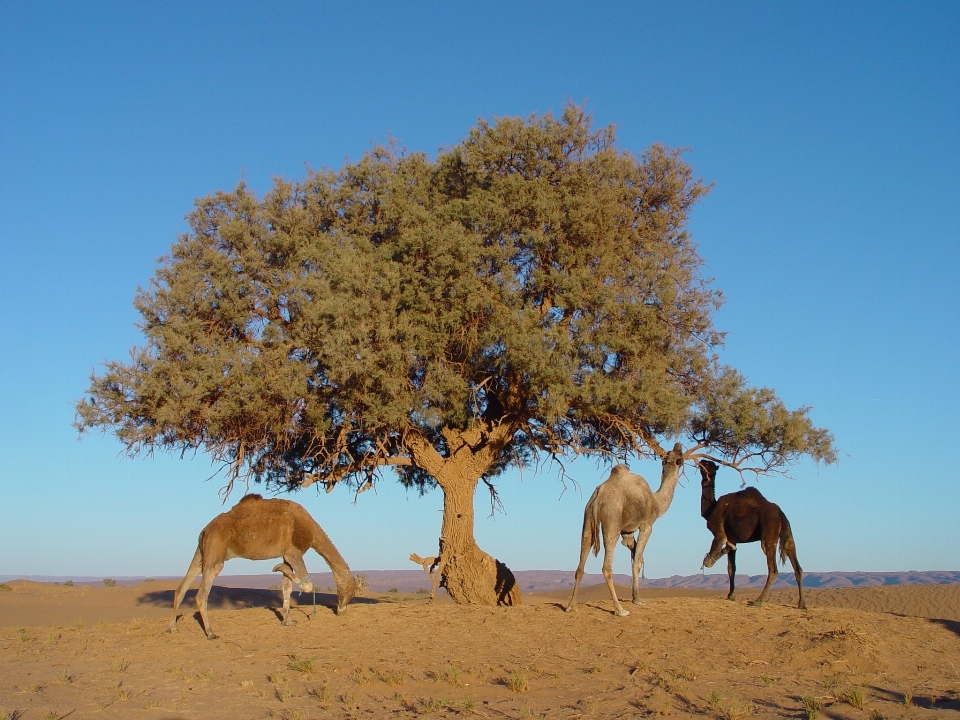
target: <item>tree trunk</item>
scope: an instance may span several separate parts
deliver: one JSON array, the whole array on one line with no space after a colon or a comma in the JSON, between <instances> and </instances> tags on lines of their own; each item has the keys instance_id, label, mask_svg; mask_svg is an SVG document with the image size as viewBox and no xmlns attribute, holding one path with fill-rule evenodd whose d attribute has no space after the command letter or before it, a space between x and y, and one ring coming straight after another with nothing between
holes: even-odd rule
<instances>
[{"instance_id":1,"label":"tree trunk","mask_svg":"<svg viewBox=\"0 0 960 720\"><path fill-rule=\"evenodd\" d=\"M444 502L443 517L440 540L439 571L442 575L441 583L454 601L460 604L499 605L519 605L521 601L520 590L512 573L507 567L479 548L474 538L474 497L478 478L461 477L443 482Z\"/></svg>"}]
</instances>

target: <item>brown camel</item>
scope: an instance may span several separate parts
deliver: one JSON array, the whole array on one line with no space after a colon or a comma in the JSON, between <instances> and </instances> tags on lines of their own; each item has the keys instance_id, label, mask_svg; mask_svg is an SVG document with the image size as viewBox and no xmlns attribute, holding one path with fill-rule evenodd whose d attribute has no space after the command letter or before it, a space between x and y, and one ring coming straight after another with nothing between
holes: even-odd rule
<instances>
[{"instance_id":1,"label":"brown camel","mask_svg":"<svg viewBox=\"0 0 960 720\"><path fill-rule=\"evenodd\" d=\"M260 495L252 494L244 497L230 510L217 516L200 533L197 550L184 579L175 592L170 632L176 632L179 607L188 588L199 573L203 575L196 599L207 639L215 639L207 613L207 600L213 581L221 571L226 560L236 557L258 560L282 557L284 562L273 568L283 574L283 625L296 624L289 616L289 600L293 584L298 584L303 591L309 592L314 589L303 560L303 555L310 547L323 557L332 570L337 587L338 602L337 613L342 613L356 594L357 586L347 564L323 530L302 506L294 502L281 499L263 499Z\"/></svg>"},{"instance_id":2,"label":"brown camel","mask_svg":"<svg viewBox=\"0 0 960 720\"><path fill-rule=\"evenodd\" d=\"M597 487L586 505L582 532L580 561L575 576L575 586L566 610L574 611L577 592L591 547L595 555L599 554L601 532L603 537L604 555L602 570L614 604L616 616L625 616L630 613L620 605L613 582L612 564L617 538L631 551L632 591L632 602L637 605L645 604L639 597L638 575L643 562L643 553L655 521L667 511L672 501L683 463L683 449L679 442L663 457L660 488L654 493L644 478L633 473L623 464L615 466L607 480Z\"/></svg>"},{"instance_id":3,"label":"brown camel","mask_svg":"<svg viewBox=\"0 0 960 720\"><path fill-rule=\"evenodd\" d=\"M750 605L759 606L766 598L768 591L778 574L776 559L776 550L779 543L781 565L789 558L795 574L799 592L799 609L806 609L802 584L802 570L797 559L795 545L789 521L778 505L765 499L757 489L752 487L722 496L718 501L715 495L715 481L718 465L710 460L699 460L698 465L702 478L701 515L706 519L708 528L714 536L712 546L702 562L705 567L710 568L726 553L728 559L729 591L727 599L732 601L735 596L736 549L738 543L760 542L767 561L768 575L761 594Z\"/></svg>"}]
</instances>

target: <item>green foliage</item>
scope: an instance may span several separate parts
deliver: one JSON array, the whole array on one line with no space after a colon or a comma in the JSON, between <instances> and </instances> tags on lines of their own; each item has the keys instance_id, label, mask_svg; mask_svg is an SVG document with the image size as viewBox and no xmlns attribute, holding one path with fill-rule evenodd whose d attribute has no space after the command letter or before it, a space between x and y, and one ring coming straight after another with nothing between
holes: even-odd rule
<instances>
[{"instance_id":1,"label":"green foliage","mask_svg":"<svg viewBox=\"0 0 960 720\"><path fill-rule=\"evenodd\" d=\"M730 462L739 465L748 461L764 472L780 468L806 454L818 462L834 463L837 459L831 435L827 430L814 428L807 415L809 408L804 407L790 412L772 390L752 388L740 373L730 367L719 367L695 402L689 425L690 435L699 443L728 458Z\"/></svg>"},{"instance_id":2,"label":"green foliage","mask_svg":"<svg viewBox=\"0 0 960 720\"><path fill-rule=\"evenodd\" d=\"M423 458L450 459L457 447L485 457L472 470L490 479L511 463L527 464L548 453L661 453L657 438L687 434L734 461L760 455L769 469L805 453L829 462L834 456L828 432L812 428L805 408L788 412L770 391L749 389L735 372L716 368L715 351L723 338L712 328L712 313L722 298L700 274L702 262L685 229L689 209L708 190L676 151L655 144L639 158L616 147L612 128L593 129L584 109L570 105L561 114L480 121L464 140L431 158L392 147L379 147L337 171L313 171L301 182L280 181L260 200L244 185L200 199L188 219L190 225L135 300L147 344L133 349L129 362L109 361L77 406L77 428L112 430L131 454L160 448L184 452L202 448L237 473L249 469L257 479L290 489L309 481L367 483L383 465L395 466L403 483L423 489L433 484L437 469Z\"/></svg>"}]
</instances>

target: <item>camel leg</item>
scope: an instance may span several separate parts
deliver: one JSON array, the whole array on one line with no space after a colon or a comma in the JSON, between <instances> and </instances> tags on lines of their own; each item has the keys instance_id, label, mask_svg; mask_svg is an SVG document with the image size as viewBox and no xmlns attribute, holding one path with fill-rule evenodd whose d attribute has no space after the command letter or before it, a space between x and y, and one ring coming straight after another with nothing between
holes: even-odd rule
<instances>
[{"instance_id":1,"label":"camel leg","mask_svg":"<svg viewBox=\"0 0 960 720\"><path fill-rule=\"evenodd\" d=\"M286 562L275 565L273 571L282 573L281 587L283 602L282 617L282 625L286 626L296 624L296 621L290 620L290 599L292 592L293 585L300 582L299 578L294 571Z\"/></svg>"},{"instance_id":2,"label":"camel leg","mask_svg":"<svg viewBox=\"0 0 960 720\"><path fill-rule=\"evenodd\" d=\"M282 625L287 626L295 625L297 621L290 619L290 601L293 585L294 584L290 577L284 574L281 585L283 601L282 612L283 617L282 621Z\"/></svg>"},{"instance_id":3,"label":"camel leg","mask_svg":"<svg viewBox=\"0 0 960 720\"><path fill-rule=\"evenodd\" d=\"M619 533L615 531L612 533L607 532L606 527L601 526L604 544L604 558L602 568L602 572L611 595L614 607L614 614L621 617L629 615L629 611L623 609L618 599L613 579L612 564L617 541Z\"/></svg>"},{"instance_id":4,"label":"camel leg","mask_svg":"<svg viewBox=\"0 0 960 720\"><path fill-rule=\"evenodd\" d=\"M304 563L302 553L290 551L283 556L284 561L288 564L299 577L298 581L300 590L306 592L311 592L314 587Z\"/></svg>"},{"instance_id":5,"label":"camel leg","mask_svg":"<svg viewBox=\"0 0 960 720\"><path fill-rule=\"evenodd\" d=\"M213 581L223 568L225 562L221 561L212 567L205 567L203 570L203 577L197 593L196 600L205 632L208 640L213 640L218 638L213 632L207 613L207 600L212 587Z\"/></svg>"},{"instance_id":6,"label":"camel leg","mask_svg":"<svg viewBox=\"0 0 960 720\"><path fill-rule=\"evenodd\" d=\"M729 581L729 592L726 599L733 601L735 598L735 583L736 565L735 561L736 549L730 549L728 545L727 555L728 559L727 565Z\"/></svg>"},{"instance_id":7,"label":"camel leg","mask_svg":"<svg viewBox=\"0 0 960 720\"><path fill-rule=\"evenodd\" d=\"M643 565L643 556L646 545L652 533L652 526L648 527L640 526L635 546L631 548L632 558L632 603L636 605L645 605L647 604L639 598L639 574L640 570Z\"/></svg>"},{"instance_id":8,"label":"camel leg","mask_svg":"<svg viewBox=\"0 0 960 720\"><path fill-rule=\"evenodd\" d=\"M792 540L791 542L791 546L787 548L786 553L792 565L797 583L799 592L799 600L798 609L807 609L803 595L802 578L802 569L798 561L795 550L792 546Z\"/></svg>"},{"instance_id":9,"label":"camel leg","mask_svg":"<svg viewBox=\"0 0 960 720\"><path fill-rule=\"evenodd\" d=\"M772 543L768 543L761 541L762 548L767 560L768 574L765 584L760 595L756 600L747 603L752 606L761 606L766 597L769 589L778 575L778 571L776 561L776 540Z\"/></svg>"},{"instance_id":10,"label":"camel leg","mask_svg":"<svg viewBox=\"0 0 960 720\"><path fill-rule=\"evenodd\" d=\"M584 573L584 568L590 552L592 541L588 530L585 526L581 543L581 550L579 563L575 575L575 582L571 597L564 611L571 612L575 610L576 598L577 592Z\"/></svg>"},{"instance_id":11,"label":"camel leg","mask_svg":"<svg viewBox=\"0 0 960 720\"><path fill-rule=\"evenodd\" d=\"M202 559L202 553L198 546L184 579L175 592L173 603L173 616L167 632L177 632L178 609L186 593L193 581L201 573Z\"/></svg>"}]
</instances>

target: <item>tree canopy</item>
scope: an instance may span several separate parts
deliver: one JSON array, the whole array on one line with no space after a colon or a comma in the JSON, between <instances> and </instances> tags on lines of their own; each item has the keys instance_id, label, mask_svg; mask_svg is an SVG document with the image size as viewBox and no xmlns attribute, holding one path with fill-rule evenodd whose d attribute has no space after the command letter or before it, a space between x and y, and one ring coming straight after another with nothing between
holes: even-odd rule
<instances>
[{"instance_id":1,"label":"tree canopy","mask_svg":"<svg viewBox=\"0 0 960 720\"><path fill-rule=\"evenodd\" d=\"M451 488L457 476L489 480L512 463L526 465L550 454L664 455L663 439L688 438L690 457L707 455L738 468L775 471L803 454L831 463L835 458L831 435L811 424L807 408L789 411L771 390L755 389L716 358L723 338L713 327L713 313L721 303L686 228L690 208L709 191L677 151L656 144L638 156L617 147L613 127L594 129L585 110L570 104L561 114L479 121L463 140L431 157L390 145L378 147L338 170L312 171L299 183L278 179L261 200L243 184L198 200L188 218L190 231L178 239L136 301L146 342L125 362L108 362L77 406L79 428L111 429L129 451L203 449L237 476L246 474L284 488L349 481L361 489L389 465L407 486Z\"/></svg>"}]
</instances>

